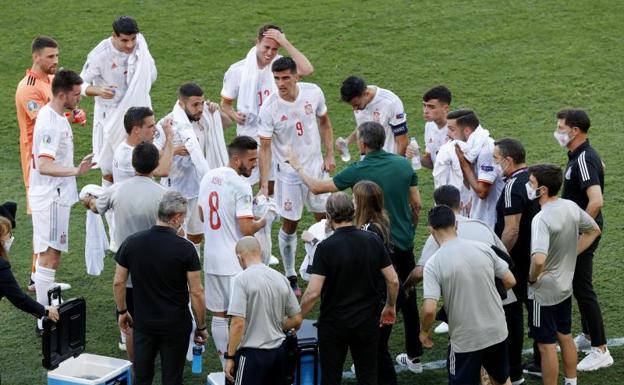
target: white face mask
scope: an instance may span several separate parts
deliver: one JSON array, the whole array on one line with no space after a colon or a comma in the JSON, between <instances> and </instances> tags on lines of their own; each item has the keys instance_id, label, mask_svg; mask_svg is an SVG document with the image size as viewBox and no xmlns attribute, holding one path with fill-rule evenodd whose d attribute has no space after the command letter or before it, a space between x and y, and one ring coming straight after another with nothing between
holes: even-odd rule
<instances>
[{"instance_id":1,"label":"white face mask","mask_svg":"<svg viewBox=\"0 0 624 385\"><path fill-rule=\"evenodd\" d=\"M526 190L528 199L530 200L534 200L540 197L542 195L537 195L537 191L539 188L538 186L538 189L533 188L531 184L531 182L527 182L525 185Z\"/></svg>"},{"instance_id":2,"label":"white face mask","mask_svg":"<svg viewBox=\"0 0 624 385\"><path fill-rule=\"evenodd\" d=\"M13 242L14 242L14 236L10 236L12 237L10 238L4 242L3 246L6 253L9 253L11 247Z\"/></svg>"},{"instance_id":3,"label":"white face mask","mask_svg":"<svg viewBox=\"0 0 624 385\"><path fill-rule=\"evenodd\" d=\"M499 163L495 163L494 168L498 176L504 178L505 176L503 165L502 162L505 160L501 160L501 162Z\"/></svg>"},{"instance_id":4,"label":"white face mask","mask_svg":"<svg viewBox=\"0 0 624 385\"><path fill-rule=\"evenodd\" d=\"M567 132L560 132L556 129L553 134L555 138L561 147L566 147L568 144L572 139Z\"/></svg>"}]
</instances>

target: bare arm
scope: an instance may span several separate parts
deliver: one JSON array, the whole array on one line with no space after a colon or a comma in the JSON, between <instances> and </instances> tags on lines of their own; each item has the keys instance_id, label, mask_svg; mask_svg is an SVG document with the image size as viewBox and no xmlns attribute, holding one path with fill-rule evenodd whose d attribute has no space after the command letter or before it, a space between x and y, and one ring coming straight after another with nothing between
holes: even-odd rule
<instances>
[{"instance_id":1,"label":"bare arm","mask_svg":"<svg viewBox=\"0 0 624 385\"><path fill-rule=\"evenodd\" d=\"M205 311L205 296L201 281L201 271L188 271L187 274L187 279L192 308L195 315L195 319L197 324L197 328L200 329L206 328Z\"/></svg>"},{"instance_id":2,"label":"bare arm","mask_svg":"<svg viewBox=\"0 0 624 385\"><path fill-rule=\"evenodd\" d=\"M227 354L232 357L235 355L243 335L245 327L245 319L237 316L232 316L229 328L229 332ZM231 359L226 360L226 365L224 369L225 375L230 382L234 383L234 361Z\"/></svg>"},{"instance_id":3,"label":"bare arm","mask_svg":"<svg viewBox=\"0 0 624 385\"><path fill-rule=\"evenodd\" d=\"M522 214L514 214L512 215L508 215L504 217L504 227L503 231L501 235L501 240L509 252L515 245L518 238L520 223Z\"/></svg>"},{"instance_id":4,"label":"bare arm","mask_svg":"<svg viewBox=\"0 0 624 385\"><path fill-rule=\"evenodd\" d=\"M410 201L410 205L412 210L412 214L414 227L418 227L419 216L422 206L421 199L419 191L418 186L411 186L409 191L410 195L409 197Z\"/></svg>"},{"instance_id":5,"label":"bare arm","mask_svg":"<svg viewBox=\"0 0 624 385\"><path fill-rule=\"evenodd\" d=\"M404 135L399 135L394 137L395 140L396 152L398 155L405 156L407 145L408 147L408 138L407 134L402 134Z\"/></svg>"},{"instance_id":6,"label":"bare arm","mask_svg":"<svg viewBox=\"0 0 624 385\"><path fill-rule=\"evenodd\" d=\"M285 34L275 29L268 29L264 35L266 37L276 40L280 46L284 48L296 63L297 71L299 76L306 76L311 74L314 72L314 68L306 56L301 53L294 45L287 40Z\"/></svg>"},{"instance_id":7,"label":"bare arm","mask_svg":"<svg viewBox=\"0 0 624 385\"><path fill-rule=\"evenodd\" d=\"M585 210L591 217L595 219L599 213L603 206L603 196L602 191L599 185L592 185L585 190L589 200L587 206Z\"/></svg>"},{"instance_id":8,"label":"bare arm","mask_svg":"<svg viewBox=\"0 0 624 385\"><path fill-rule=\"evenodd\" d=\"M322 142L323 142L325 149L324 167L326 171L330 172L334 171L336 165L335 162L333 143L333 130L330 119L327 114L319 117L319 130Z\"/></svg>"},{"instance_id":9,"label":"bare arm","mask_svg":"<svg viewBox=\"0 0 624 385\"><path fill-rule=\"evenodd\" d=\"M231 123L233 121L239 124L245 124L245 114L234 110L233 107L233 100L226 98L222 96L220 105L222 114L225 114L230 120ZM224 127L228 127L225 124Z\"/></svg>"},{"instance_id":10,"label":"bare arm","mask_svg":"<svg viewBox=\"0 0 624 385\"><path fill-rule=\"evenodd\" d=\"M268 179L270 172L272 158L271 143L271 139L267 138L261 137L261 141L259 155L260 179L260 189L262 193L266 196L268 196Z\"/></svg>"},{"instance_id":11,"label":"bare arm","mask_svg":"<svg viewBox=\"0 0 624 385\"><path fill-rule=\"evenodd\" d=\"M385 280L387 288L386 305L392 307L396 306L396 302L398 294L399 284L399 280L397 274L392 265L389 265L381 270Z\"/></svg>"},{"instance_id":12,"label":"bare arm","mask_svg":"<svg viewBox=\"0 0 624 385\"><path fill-rule=\"evenodd\" d=\"M94 154L90 154L85 156L78 167L65 167L55 163L53 159L45 156L40 156L37 160L37 166L39 169L40 174L57 177L79 176L84 174L89 171L94 164L92 160Z\"/></svg>"},{"instance_id":13,"label":"bare arm","mask_svg":"<svg viewBox=\"0 0 624 385\"><path fill-rule=\"evenodd\" d=\"M592 229L581 233L578 239L577 250L577 255L581 254L584 251L591 246L591 245L601 233L601 231L597 224Z\"/></svg>"},{"instance_id":14,"label":"bare arm","mask_svg":"<svg viewBox=\"0 0 624 385\"><path fill-rule=\"evenodd\" d=\"M160 156L159 161L158 167L154 170L153 175L155 176L164 177L168 176L172 164L173 156L173 140L174 132L173 134L172 119L167 119L164 123L163 128L166 138L164 147Z\"/></svg>"},{"instance_id":15,"label":"bare arm","mask_svg":"<svg viewBox=\"0 0 624 385\"><path fill-rule=\"evenodd\" d=\"M301 313L298 313L293 316L288 316L283 319L282 324L282 330L287 331L293 329L299 329L303 319Z\"/></svg>"},{"instance_id":16,"label":"bare arm","mask_svg":"<svg viewBox=\"0 0 624 385\"><path fill-rule=\"evenodd\" d=\"M320 295L324 282L325 276L315 274L311 274L310 280L308 285L303 295L301 305L301 315L304 319L306 316L313 308Z\"/></svg>"},{"instance_id":17,"label":"bare arm","mask_svg":"<svg viewBox=\"0 0 624 385\"><path fill-rule=\"evenodd\" d=\"M516 285L516 280L514 276L511 272L512 271L507 271L503 277L502 279L503 287L504 285L505 289L509 289Z\"/></svg>"},{"instance_id":18,"label":"bare arm","mask_svg":"<svg viewBox=\"0 0 624 385\"><path fill-rule=\"evenodd\" d=\"M543 253L537 253L533 254L531 258L531 262L528 281L532 282L536 282L539 277L542 273L544 268L547 256Z\"/></svg>"},{"instance_id":19,"label":"bare arm","mask_svg":"<svg viewBox=\"0 0 624 385\"><path fill-rule=\"evenodd\" d=\"M430 152L429 154L426 152L421 155L421 165L426 168L429 169L433 169L433 163Z\"/></svg>"},{"instance_id":20,"label":"bare arm","mask_svg":"<svg viewBox=\"0 0 624 385\"><path fill-rule=\"evenodd\" d=\"M247 236L253 236L255 233L266 225L266 218L261 218L257 220L251 218L237 218L238 222L242 235Z\"/></svg>"},{"instance_id":21,"label":"bare arm","mask_svg":"<svg viewBox=\"0 0 624 385\"><path fill-rule=\"evenodd\" d=\"M464 178L464 182L468 185L467 186L473 189L480 199L484 199L488 196L492 186L492 183L481 181L478 180L475 174L471 164L465 157L460 147L456 143L455 150L458 157Z\"/></svg>"},{"instance_id":22,"label":"bare arm","mask_svg":"<svg viewBox=\"0 0 624 385\"><path fill-rule=\"evenodd\" d=\"M116 263L116 268L114 278L113 286L114 296L116 304L118 310L126 309L126 285L128 277L128 269Z\"/></svg>"},{"instance_id":23,"label":"bare arm","mask_svg":"<svg viewBox=\"0 0 624 385\"><path fill-rule=\"evenodd\" d=\"M409 290L410 289L418 283L422 281L424 273L424 269L423 266L421 266L417 265L410 273L405 282L403 286L404 286L405 290Z\"/></svg>"},{"instance_id":24,"label":"bare arm","mask_svg":"<svg viewBox=\"0 0 624 385\"><path fill-rule=\"evenodd\" d=\"M303 182L309 189L313 194L319 194L329 192L334 192L338 191L338 189L331 178L323 180L312 177L306 173L301 164L298 158L291 148L288 155L288 162L299 175Z\"/></svg>"}]
</instances>

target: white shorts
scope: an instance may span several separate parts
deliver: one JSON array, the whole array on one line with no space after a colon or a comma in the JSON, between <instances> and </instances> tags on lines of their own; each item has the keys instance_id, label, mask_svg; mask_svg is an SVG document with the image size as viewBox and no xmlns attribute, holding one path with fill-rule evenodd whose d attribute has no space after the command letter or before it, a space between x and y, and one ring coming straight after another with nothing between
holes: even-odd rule
<instances>
[{"instance_id":1,"label":"white shorts","mask_svg":"<svg viewBox=\"0 0 624 385\"><path fill-rule=\"evenodd\" d=\"M49 247L62 252L68 252L68 231L70 211L72 207L53 202L47 210L32 210L33 234L33 241L34 253L41 253L46 251Z\"/></svg>"},{"instance_id":2,"label":"white shorts","mask_svg":"<svg viewBox=\"0 0 624 385\"><path fill-rule=\"evenodd\" d=\"M212 312L225 312L228 310L231 290L231 283L235 275L217 275L209 273L205 273L205 282L204 286L205 290L205 301L207 309Z\"/></svg>"},{"instance_id":3,"label":"white shorts","mask_svg":"<svg viewBox=\"0 0 624 385\"><path fill-rule=\"evenodd\" d=\"M324 213L326 208L326 203L330 193L318 194L311 193L306 185L302 183L290 183L277 179L275 185L275 197L279 215L282 217L292 221L297 221L301 220L304 204L309 212L316 213Z\"/></svg>"},{"instance_id":4,"label":"white shorts","mask_svg":"<svg viewBox=\"0 0 624 385\"><path fill-rule=\"evenodd\" d=\"M197 207L198 198L197 197L193 198L188 199L187 211L184 224L184 229L187 234L194 235L203 235L203 224L200 219L198 205Z\"/></svg>"}]
</instances>

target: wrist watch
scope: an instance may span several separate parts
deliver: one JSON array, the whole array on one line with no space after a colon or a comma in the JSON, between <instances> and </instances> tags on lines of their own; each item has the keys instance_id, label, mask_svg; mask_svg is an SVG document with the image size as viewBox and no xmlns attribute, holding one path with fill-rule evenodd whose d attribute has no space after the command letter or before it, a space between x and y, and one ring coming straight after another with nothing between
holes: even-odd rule
<instances>
[{"instance_id":1,"label":"wrist watch","mask_svg":"<svg viewBox=\"0 0 624 385\"><path fill-rule=\"evenodd\" d=\"M235 356L231 356L227 354L229 353L225 352L223 356L225 360L234 360Z\"/></svg>"}]
</instances>

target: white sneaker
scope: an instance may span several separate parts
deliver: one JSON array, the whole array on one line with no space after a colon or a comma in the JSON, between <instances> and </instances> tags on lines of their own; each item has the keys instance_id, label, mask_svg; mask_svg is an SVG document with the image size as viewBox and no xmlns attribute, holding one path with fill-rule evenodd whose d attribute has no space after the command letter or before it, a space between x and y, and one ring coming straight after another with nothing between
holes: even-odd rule
<instances>
[{"instance_id":1,"label":"white sneaker","mask_svg":"<svg viewBox=\"0 0 624 385\"><path fill-rule=\"evenodd\" d=\"M276 256L271 255L270 258L269 262L269 266L276 265L278 265L280 263L278 258L274 257Z\"/></svg>"},{"instance_id":2,"label":"white sneaker","mask_svg":"<svg viewBox=\"0 0 624 385\"><path fill-rule=\"evenodd\" d=\"M407 367L409 371L413 372L414 373L422 373L423 371L423 367L421 361L420 363L420 358L415 358L416 362L410 359L406 353L402 353L396 356L396 361L399 365Z\"/></svg>"},{"instance_id":3,"label":"white sneaker","mask_svg":"<svg viewBox=\"0 0 624 385\"><path fill-rule=\"evenodd\" d=\"M574 342L576 346L578 351L580 351L587 352L591 350L591 340L586 337L584 333L580 333L574 338Z\"/></svg>"},{"instance_id":4,"label":"white sneaker","mask_svg":"<svg viewBox=\"0 0 624 385\"><path fill-rule=\"evenodd\" d=\"M353 363L350 368L351 372L355 375L356 374L355 369L355 367Z\"/></svg>"},{"instance_id":5,"label":"white sneaker","mask_svg":"<svg viewBox=\"0 0 624 385\"><path fill-rule=\"evenodd\" d=\"M611 366L614 362L614 361L607 347L604 352L596 347L591 347L590 353L578 363L577 368L578 371L594 371L603 368Z\"/></svg>"},{"instance_id":6,"label":"white sneaker","mask_svg":"<svg viewBox=\"0 0 624 385\"><path fill-rule=\"evenodd\" d=\"M71 289L71 285L67 283L61 283L55 282L53 285L59 286L62 292L65 291L69 290Z\"/></svg>"},{"instance_id":7,"label":"white sneaker","mask_svg":"<svg viewBox=\"0 0 624 385\"><path fill-rule=\"evenodd\" d=\"M118 340L118 346L119 350L123 351L127 351L126 343L125 342L121 336L120 336Z\"/></svg>"},{"instance_id":8,"label":"white sneaker","mask_svg":"<svg viewBox=\"0 0 624 385\"><path fill-rule=\"evenodd\" d=\"M434 329L434 333L437 334L443 334L448 333L449 327L448 329L448 325L446 322L442 322Z\"/></svg>"}]
</instances>

